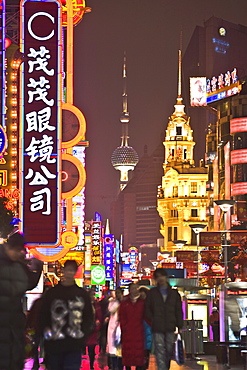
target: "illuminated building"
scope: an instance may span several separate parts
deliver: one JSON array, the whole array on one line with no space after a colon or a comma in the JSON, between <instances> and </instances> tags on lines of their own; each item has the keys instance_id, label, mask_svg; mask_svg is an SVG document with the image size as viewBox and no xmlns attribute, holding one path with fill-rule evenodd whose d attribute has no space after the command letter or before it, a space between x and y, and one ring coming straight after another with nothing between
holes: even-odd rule
<instances>
[{"instance_id":1,"label":"illuminated building","mask_svg":"<svg viewBox=\"0 0 247 370\"><path fill-rule=\"evenodd\" d=\"M123 73L123 110L121 115L120 120L122 127L121 145L117 148L114 151L111 158L112 164L115 169L120 171L120 190L123 190L129 181L129 177L128 172L133 171L138 162L138 156L136 152L132 147L128 145L128 141L129 137L128 133L129 115L127 103L127 94L126 85L127 81L126 62L126 56L124 56Z\"/></svg>"},{"instance_id":2,"label":"illuminated building","mask_svg":"<svg viewBox=\"0 0 247 370\"><path fill-rule=\"evenodd\" d=\"M220 230L220 218L213 201L219 199L232 199L236 200L236 204L228 215L227 220L227 228L246 229L247 213L247 118L247 89L244 83L243 88L240 94L219 101L211 104L217 111L217 118L216 125L209 129L206 142L209 165L209 178L208 189L210 201L208 211L210 230ZM210 160L208 152L211 154L212 159Z\"/></svg>"},{"instance_id":3,"label":"illuminated building","mask_svg":"<svg viewBox=\"0 0 247 370\"><path fill-rule=\"evenodd\" d=\"M202 26L198 24L194 30L185 52L183 54L183 73L184 89L183 96L188 114L191 118L195 141L197 142L195 153L195 158L204 158L205 146L204 138L202 134L209 124L215 125L217 117L215 109L209 108L197 108L189 106L189 78L205 76L209 78L217 77L222 73L233 70L233 67L237 69L240 81L247 73L247 50L245 46L247 42L247 27L240 24L235 24L226 20L219 18L213 16L205 21ZM195 129L198 122L200 122L200 130Z\"/></svg>"},{"instance_id":4,"label":"illuminated building","mask_svg":"<svg viewBox=\"0 0 247 370\"><path fill-rule=\"evenodd\" d=\"M182 102L181 89L181 50L179 53L178 98L175 105L175 109L169 120L163 144L165 148L165 157L163 165L164 173L162 177L162 184L158 188L158 211L163 221L160 231L164 238L164 250L172 251L175 247L172 241L179 240L185 240L188 244L195 245L196 243L195 236L188 224L199 223L206 223L206 207L207 203L206 194L207 168L194 166L193 152L195 143L193 139L193 131L190 125L190 119L186 114L184 110L185 106Z\"/></svg>"}]
</instances>

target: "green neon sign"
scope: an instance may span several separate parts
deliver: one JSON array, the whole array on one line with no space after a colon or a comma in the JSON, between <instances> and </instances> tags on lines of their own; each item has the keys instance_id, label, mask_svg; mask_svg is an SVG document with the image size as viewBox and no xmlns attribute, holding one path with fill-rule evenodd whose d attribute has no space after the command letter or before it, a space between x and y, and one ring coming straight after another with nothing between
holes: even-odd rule
<instances>
[{"instance_id":1,"label":"green neon sign","mask_svg":"<svg viewBox=\"0 0 247 370\"><path fill-rule=\"evenodd\" d=\"M92 265L91 268L91 284L94 285L105 285L106 278L105 271L105 266L103 265Z\"/></svg>"}]
</instances>

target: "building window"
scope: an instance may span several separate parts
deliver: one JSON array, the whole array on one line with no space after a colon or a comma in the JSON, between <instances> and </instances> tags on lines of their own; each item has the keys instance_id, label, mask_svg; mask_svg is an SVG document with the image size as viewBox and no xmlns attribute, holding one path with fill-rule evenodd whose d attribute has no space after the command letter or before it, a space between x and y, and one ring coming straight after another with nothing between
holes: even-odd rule
<instances>
[{"instance_id":1,"label":"building window","mask_svg":"<svg viewBox=\"0 0 247 370\"><path fill-rule=\"evenodd\" d=\"M177 239L177 227L174 227L174 241L178 240Z\"/></svg>"},{"instance_id":2,"label":"building window","mask_svg":"<svg viewBox=\"0 0 247 370\"><path fill-rule=\"evenodd\" d=\"M178 217L178 210L171 210L171 217L179 218Z\"/></svg>"},{"instance_id":3,"label":"building window","mask_svg":"<svg viewBox=\"0 0 247 370\"><path fill-rule=\"evenodd\" d=\"M172 227L168 227L168 241L172 241Z\"/></svg>"},{"instance_id":4,"label":"building window","mask_svg":"<svg viewBox=\"0 0 247 370\"><path fill-rule=\"evenodd\" d=\"M178 186L173 186L173 197L178 197Z\"/></svg>"},{"instance_id":5,"label":"building window","mask_svg":"<svg viewBox=\"0 0 247 370\"><path fill-rule=\"evenodd\" d=\"M198 210L196 209L191 209L191 217L198 217Z\"/></svg>"},{"instance_id":6,"label":"building window","mask_svg":"<svg viewBox=\"0 0 247 370\"><path fill-rule=\"evenodd\" d=\"M182 127L176 127L176 135L178 136L182 135Z\"/></svg>"},{"instance_id":7,"label":"building window","mask_svg":"<svg viewBox=\"0 0 247 370\"><path fill-rule=\"evenodd\" d=\"M187 159L187 149L184 149L184 159Z\"/></svg>"},{"instance_id":8,"label":"building window","mask_svg":"<svg viewBox=\"0 0 247 370\"><path fill-rule=\"evenodd\" d=\"M191 193L197 193L197 183L195 182L191 182Z\"/></svg>"}]
</instances>

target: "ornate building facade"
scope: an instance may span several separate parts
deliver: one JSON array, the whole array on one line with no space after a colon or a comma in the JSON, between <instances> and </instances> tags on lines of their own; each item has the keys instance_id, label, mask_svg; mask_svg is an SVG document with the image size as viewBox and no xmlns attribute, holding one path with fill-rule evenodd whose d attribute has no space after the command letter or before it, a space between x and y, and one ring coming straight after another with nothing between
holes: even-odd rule
<instances>
[{"instance_id":1,"label":"ornate building facade","mask_svg":"<svg viewBox=\"0 0 247 370\"><path fill-rule=\"evenodd\" d=\"M163 165L164 173L162 177L162 183L158 188L158 212L163 221L160 231L164 238L164 250L171 251L178 249L173 242L179 240L187 241L187 245L196 245L196 236L189 225L198 223L207 224L206 213L207 201L206 188L206 184L208 177L207 172L207 168L201 166L196 168L194 164L193 154L195 143L193 139L193 131L190 125L190 117L187 116L184 110L185 108L181 94L181 53L179 50L179 67L178 90L178 95L173 114L170 116L163 144L165 148L165 156Z\"/></svg>"}]
</instances>

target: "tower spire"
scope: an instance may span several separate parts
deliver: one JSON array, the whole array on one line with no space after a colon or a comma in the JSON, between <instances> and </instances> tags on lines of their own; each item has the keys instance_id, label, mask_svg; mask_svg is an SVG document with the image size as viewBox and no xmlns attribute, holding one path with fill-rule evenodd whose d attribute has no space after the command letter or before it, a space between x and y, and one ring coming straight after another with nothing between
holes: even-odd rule
<instances>
[{"instance_id":1,"label":"tower spire","mask_svg":"<svg viewBox=\"0 0 247 370\"><path fill-rule=\"evenodd\" d=\"M123 76L122 74L123 81L123 85L122 104L123 108L121 118L120 116L120 121L122 124L122 138L121 136L122 141L121 145L124 146L128 146L128 138L129 140L128 131L128 124L130 119L129 116L127 100L127 64L126 51L124 51L123 70Z\"/></svg>"},{"instance_id":2,"label":"tower spire","mask_svg":"<svg viewBox=\"0 0 247 370\"><path fill-rule=\"evenodd\" d=\"M120 190L123 190L127 184L129 180L128 171L133 171L135 167L138 162L138 156L136 152L133 148L129 146L128 141L129 137L128 132L128 125L130 120L129 115L127 103L127 69L126 56L126 52L124 52L123 69L122 80L123 78L123 91L122 98L123 110L120 119L121 124L122 128L121 142L121 146L115 149L112 155L112 164L115 169L120 171Z\"/></svg>"},{"instance_id":3,"label":"tower spire","mask_svg":"<svg viewBox=\"0 0 247 370\"><path fill-rule=\"evenodd\" d=\"M179 49L178 54L178 91L177 104L182 104L182 72L182 53L181 49Z\"/></svg>"},{"instance_id":4,"label":"tower spire","mask_svg":"<svg viewBox=\"0 0 247 370\"><path fill-rule=\"evenodd\" d=\"M123 96L122 94L123 100L123 114L128 112L127 101L127 72L126 55L126 51L124 51L124 55L123 70Z\"/></svg>"},{"instance_id":5,"label":"tower spire","mask_svg":"<svg viewBox=\"0 0 247 370\"><path fill-rule=\"evenodd\" d=\"M182 65L181 56L182 53L180 49L178 52L178 97L181 97L181 63Z\"/></svg>"}]
</instances>

